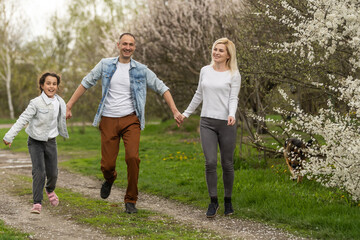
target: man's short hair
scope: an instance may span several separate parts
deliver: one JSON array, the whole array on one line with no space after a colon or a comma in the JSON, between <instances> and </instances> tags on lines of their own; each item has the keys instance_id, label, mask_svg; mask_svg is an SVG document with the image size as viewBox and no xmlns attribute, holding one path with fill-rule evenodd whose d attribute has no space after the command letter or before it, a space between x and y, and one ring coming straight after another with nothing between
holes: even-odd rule
<instances>
[{"instance_id":1,"label":"man's short hair","mask_svg":"<svg viewBox=\"0 0 360 240\"><path fill-rule=\"evenodd\" d=\"M135 36L132 34L128 32L124 32L126 33L122 33L119 38L119 42L123 36L128 35L134 38L135 41Z\"/></svg>"}]
</instances>

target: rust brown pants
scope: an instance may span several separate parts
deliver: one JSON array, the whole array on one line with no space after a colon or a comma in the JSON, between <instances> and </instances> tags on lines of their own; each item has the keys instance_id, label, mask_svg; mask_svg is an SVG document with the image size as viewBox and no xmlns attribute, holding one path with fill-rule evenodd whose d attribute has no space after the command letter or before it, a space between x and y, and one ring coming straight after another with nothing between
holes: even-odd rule
<instances>
[{"instance_id":1,"label":"rust brown pants","mask_svg":"<svg viewBox=\"0 0 360 240\"><path fill-rule=\"evenodd\" d=\"M136 115L132 114L127 116L118 118L102 117L99 127L101 134L101 151L102 155L101 164L101 169L104 177L108 182L113 183L117 177L116 166L116 161L119 150L120 139L123 139L125 150L125 161L127 165L127 176L128 184L125 197L124 198L125 203L127 202L136 203L138 195L138 187L137 189L140 162L139 155L140 129L140 123Z\"/></svg>"}]
</instances>

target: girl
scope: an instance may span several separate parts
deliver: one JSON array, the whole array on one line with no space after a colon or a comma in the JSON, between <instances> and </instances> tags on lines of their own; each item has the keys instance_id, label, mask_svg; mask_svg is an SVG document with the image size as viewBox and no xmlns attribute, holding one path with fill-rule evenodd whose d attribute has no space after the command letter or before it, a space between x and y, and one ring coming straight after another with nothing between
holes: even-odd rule
<instances>
[{"instance_id":1,"label":"girl","mask_svg":"<svg viewBox=\"0 0 360 240\"><path fill-rule=\"evenodd\" d=\"M69 138L66 126L66 106L64 100L56 94L60 83L60 76L54 73L46 72L39 78L39 87L41 92L40 96L35 98L30 101L29 105L9 131L4 135L3 142L10 147L12 142L21 129L27 124L29 124L25 131L29 135L28 140L28 147L32 163L33 191L33 199L34 203L30 213L40 214L41 210L41 203L43 199L43 191L45 184L45 180L47 180L45 189L52 206L58 206L59 200L54 191L56 184L58 174L57 161L57 151L56 138L59 134L65 138Z\"/></svg>"},{"instance_id":2,"label":"girl","mask_svg":"<svg viewBox=\"0 0 360 240\"><path fill-rule=\"evenodd\" d=\"M224 199L224 214L229 215L234 212L231 201L234 177L233 155L236 144L236 128L235 113L236 113L241 82L241 77L237 67L236 52L233 42L224 37L214 42L212 49L212 59L211 64L206 66L201 69L199 82L197 90L190 104L183 114L183 118L187 118L194 112L201 102L203 102L201 113L200 128L200 134L202 146L205 158L206 178L210 202L206 215L208 218L215 217L219 206L217 192L217 147L220 146L221 161L225 194Z\"/></svg>"}]
</instances>

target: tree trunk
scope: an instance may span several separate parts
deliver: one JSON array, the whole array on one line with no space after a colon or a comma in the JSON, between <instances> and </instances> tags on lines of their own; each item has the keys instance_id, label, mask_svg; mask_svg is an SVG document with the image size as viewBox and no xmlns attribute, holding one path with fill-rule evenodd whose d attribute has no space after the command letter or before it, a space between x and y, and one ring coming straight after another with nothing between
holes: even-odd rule
<instances>
[{"instance_id":1,"label":"tree trunk","mask_svg":"<svg viewBox=\"0 0 360 240\"><path fill-rule=\"evenodd\" d=\"M8 104L10 115L10 119L14 119L14 110L12 101L11 88L11 77L12 79L11 72L11 62L10 55L8 49L5 50L6 57L5 55L6 59L5 75L6 90L7 92Z\"/></svg>"},{"instance_id":2,"label":"tree trunk","mask_svg":"<svg viewBox=\"0 0 360 240\"><path fill-rule=\"evenodd\" d=\"M256 98L257 110L256 114L261 117L265 117L265 112L261 100L262 102L260 95L260 83L258 79L256 79ZM256 130L257 134L265 134L266 132L266 122L257 119L256 121L257 127L256 125Z\"/></svg>"}]
</instances>

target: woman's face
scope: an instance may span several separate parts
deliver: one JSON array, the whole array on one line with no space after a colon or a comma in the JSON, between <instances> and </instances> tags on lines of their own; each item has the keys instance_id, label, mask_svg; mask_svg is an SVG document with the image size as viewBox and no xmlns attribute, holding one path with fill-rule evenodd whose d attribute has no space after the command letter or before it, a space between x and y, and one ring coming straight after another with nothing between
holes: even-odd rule
<instances>
[{"instance_id":1,"label":"woman's face","mask_svg":"<svg viewBox=\"0 0 360 240\"><path fill-rule=\"evenodd\" d=\"M212 57L214 62L217 63L223 63L227 61L230 57L228 53L225 45L220 43L216 45L215 46L212 53Z\"/></svg>"}]
</instances>

